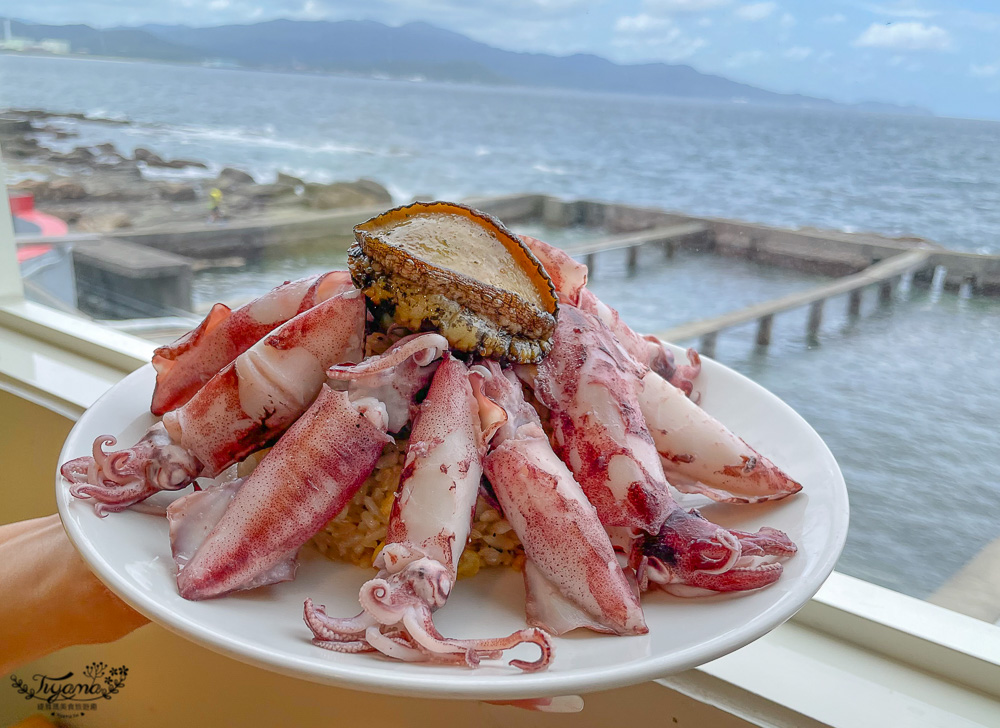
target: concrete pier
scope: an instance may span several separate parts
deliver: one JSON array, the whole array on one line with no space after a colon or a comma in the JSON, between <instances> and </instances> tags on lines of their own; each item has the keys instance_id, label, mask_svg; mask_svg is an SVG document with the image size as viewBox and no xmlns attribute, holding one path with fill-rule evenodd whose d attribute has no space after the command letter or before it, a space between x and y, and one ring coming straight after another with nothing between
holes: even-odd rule
<instances>
[{"instance_id":1,"label":"concrete pier","mask_svg":"<svg viewBox=\"0 0 1000 728\"><path fill-rule=\"evenodd\" d=\"M569 247L564 250L574 257L583 257L588 267L590 280L594 279L597 254L625 248L627 257L626 263L629 274L633 274L637 271L640 249L646 246L659 246L665 249L668 257L672 257L677 245L703 245L707 240L708 226L695 222L655 227L644 231L613 236Z\"/></svg>"},{"instance_id":2,"label":"concrete pier","mask_svg":"<svg viewBox=\"0 0 1000 728\"><path fill-rule=\"evenodd\" d=\"M848 316L854 318L858 317L860 314L863 290L859 288L851 291L848 298Z\"/></svg>"},{"instance_id":3,"label":"concrete pier","mask_svg":"<svg viewBox=\"0 0 1000 728\"><path fill-rule=\"evenodd\" d=\"M828 299L839 295L860 293L864 288L897 278L904 272L922 270L926 267L931 256L930 252L925 250L911 250L871 266L858 273L771 301L767 301L715 317L689 323L658 333L659 338L673 342L710 339L713 346L718 333L753 321L758 321L758 344L762 339L761 330L764 329L769 343L773 317L777 314L809 306L809 314L806 333L808 338L815 339L821 327L824 302ZM860 309L860 296L857 300Z\"/></svg>"},{"instance_id":4,"label":"concrete pier","mask_svg":"<svg viewBox=\"0 0 1000 728\"><path fill-rule=\"evenodd\" d=\"M569 247L566 252L587 262L592 279L600 272L599 256L608 251L626 249L628 272L637 272L646 247L660 248L668 260L679 250L748 259L758 263L836 277L837 290L848 295L848 314L854 318L860 314L864 285L842 289L839 283L885 262L902 259L911 253L921 255L921 264L877 280L879 302L888 304L901 275L911 272L913 285L930 285L938 270L939 286L969 295L1000 295L1000 257L950 251L925 241L911 238L891 238L875 234L802 229L792 230L730 220L694 217L654 208L587 200L566 200L530 193L464 200L467 204L490 213L509 225L540 222L552 226L584 226L606 232L606 237ZM345 250L353 241L353 226L383 211L375 208L353 208L321 213L303 213L287 218L278 217L261 222L177 225L162 229L128 230L101 236L100 241L134 247L118 248L119 252L141 248L158 251L169 257L130 256L129 263L111 254L89 258L81 252L85 278L97 281L93 270L106 264L110 275L123 276L124 267L131 267L124 280L152 280L160 275L171 282L137 287L134 293L154 295L149 309L168 305L179 310L189 305L189 276L193 271L226 263L229 267L267 255L282 256L287 249L306 244L319 244ZM785 309L751 310L758 322L757 342L764 347L770 342L774 315ZM688 339L697 339L729 327L719 320L711 333L704 329L705 321L679 327ZM814 336L823 324L821 306L813 300L796 302L795 306L814 305L807 334ZM94 242L94 235L74 235L59 239L35 239L22 241L64 245ZM94 296L82 305L92 312L103 307ZM141 315L135 306L119 311L122 317ZM148 271L140 276L137 268L148 265Z\"/></svg>"},{"instance_id":5,"label":"concrete pier","mask_svg":"<svg viewBox=\"0 0 1000 728\"><path fill-rule=\"evenodd\" d=\"M102 239L95 242L77 244L73 251L73 258L77 296L77 307L86 314L97 318L120 319L162 316L166 313L186 313L192 309L192 268L190 259L144 246L111 239Z\"/></svg>"}]
</instances>

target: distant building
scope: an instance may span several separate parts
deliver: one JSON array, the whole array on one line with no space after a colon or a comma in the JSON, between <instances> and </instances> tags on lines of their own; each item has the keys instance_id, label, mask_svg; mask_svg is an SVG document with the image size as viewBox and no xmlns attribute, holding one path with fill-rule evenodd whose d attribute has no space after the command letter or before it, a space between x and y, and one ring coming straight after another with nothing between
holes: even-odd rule
<instances>
[{"instance_id":1,"label":"distant building","mask_svg":"<svg viewBox=\"0 0 1000 728\"><path fill-rule=\"evenodd\" d=\"M65 55L70 53L71 47L70 43L67 41L52 39L43 39L36 44L36 49L57 55Z\"/></svg>"},{"instance_id":2,"label":"distant building","mask_svg":"<svg viewBox=\"0 0 1000 728\"><path fill-rule=\"evenodd\" d=\"M10 19L4 19L3 24L3 38L0 42L0 51L25 52L39 52L57 55L65 55L70 53L72 47L68 41L53 39L44 39L37 41L33 39L17 37L12 34L11 23Z\"/></svg>"}]
</instances>

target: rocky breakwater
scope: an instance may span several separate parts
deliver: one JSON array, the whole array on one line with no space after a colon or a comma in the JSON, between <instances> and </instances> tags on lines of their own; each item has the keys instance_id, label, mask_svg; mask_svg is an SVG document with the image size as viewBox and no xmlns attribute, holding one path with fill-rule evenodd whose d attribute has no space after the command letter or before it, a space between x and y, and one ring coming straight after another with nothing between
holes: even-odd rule
<instances>
[{"instance_id":1,"label":"rocky breakwater","mask_svg":"<svg viewBox=\"0 0 1000 728\"><path fill-rule=\"evenodd\" d=\"M392 205L392 197L382 185L370 179L319 185L280 172L273 182L260 182L247 172L233 167L213 168L200 160L168 159L153 150L139 146L129 154L108 143L72 146L72 139L78 135L73 123L125 125L123 120L95 118L75 113L58 114L37 110L0 110L0 143L7 169L9 191L33 194L39 210L64 219L72 232L105 232L159 228L188 223L223 224L229 221L286 221L312 211L322 211L342 208ZM213 190L221 191L217 214L212 214ZM174 171L183 172L185 179L169 178Z\"/></svg>"}]
</instances>

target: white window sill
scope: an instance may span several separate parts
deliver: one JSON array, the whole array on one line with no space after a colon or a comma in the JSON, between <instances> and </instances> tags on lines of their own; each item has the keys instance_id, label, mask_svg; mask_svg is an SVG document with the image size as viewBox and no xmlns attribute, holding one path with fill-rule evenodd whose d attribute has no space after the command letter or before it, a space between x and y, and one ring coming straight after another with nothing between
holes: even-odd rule
<instances>
[{"instance_id":1,"label":"white window sill","mask_svg":"<svg viewBox=\"0 0 1000 728\"><path fill-rule=\"evenodd\" d=\"M9 302L0 302L0 386L68 417L75 419L109 388L126 374L150 360L154 346L148 342L107 329L84 319L70 316L30 302L17 300Z\"/></svg>"},{"instance_id":2,"label":"white window sill","mask_svg":"<svg viewBox=\"0 0 1000 728\"><path fill-rule=\"evenodd\" d=\"M659 680L662 684L760 726L834 726L848 728L916 726L1000 726L1000 631L994 626L835 572L817 596L791 621L743 649L691 671ZM149 361L153 344L22 300L0 302L0 387L75 419L126 373Z\"/></svg>"}]
</instances>

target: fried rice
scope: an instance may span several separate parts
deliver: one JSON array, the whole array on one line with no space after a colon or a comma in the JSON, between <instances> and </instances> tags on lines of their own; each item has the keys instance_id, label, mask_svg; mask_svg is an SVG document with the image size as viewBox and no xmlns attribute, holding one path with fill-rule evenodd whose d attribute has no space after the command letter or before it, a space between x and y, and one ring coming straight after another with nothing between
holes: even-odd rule
<instances>
[{"instance_id":1,"label":"fried rice","mask_svg":"<svg viewBox=\"0 0 1000 728\"><path fill-rule=\"evenodd\" d=\"M349 504L310 540L322 554L331 560L348 562L361 567L371 568L375 558L384 545L390 515L404 464L407 440L399 439L386 444L373 472L365 481ZM524 549L509 523L496 508L480 495L477 500L475 513L469 540L460 558L457 570L459 579L473 576L483 567L512 567L520 571L525 560ZM236 476L247 477L268 452L269 448L251 455L238 466Z\"/></svg>"},{"instance_id":2,"label":"fried rice","mask_svg":"<svg viewBox=\"0 0 1000 728\"><path fill-rule=\"evenodd\" d=\"M313 538L312 543L328 558L370 568L384 544L390 515L403 468L407 440L396 440L386 445L373 473L368 477L350 503ZM484 567L508 566L521 570L525 558L523 548L509 522L480 495L477 502L469 541L459 561L457 570L459 578L471 577Z\"/></svg>"}]
</instances>

